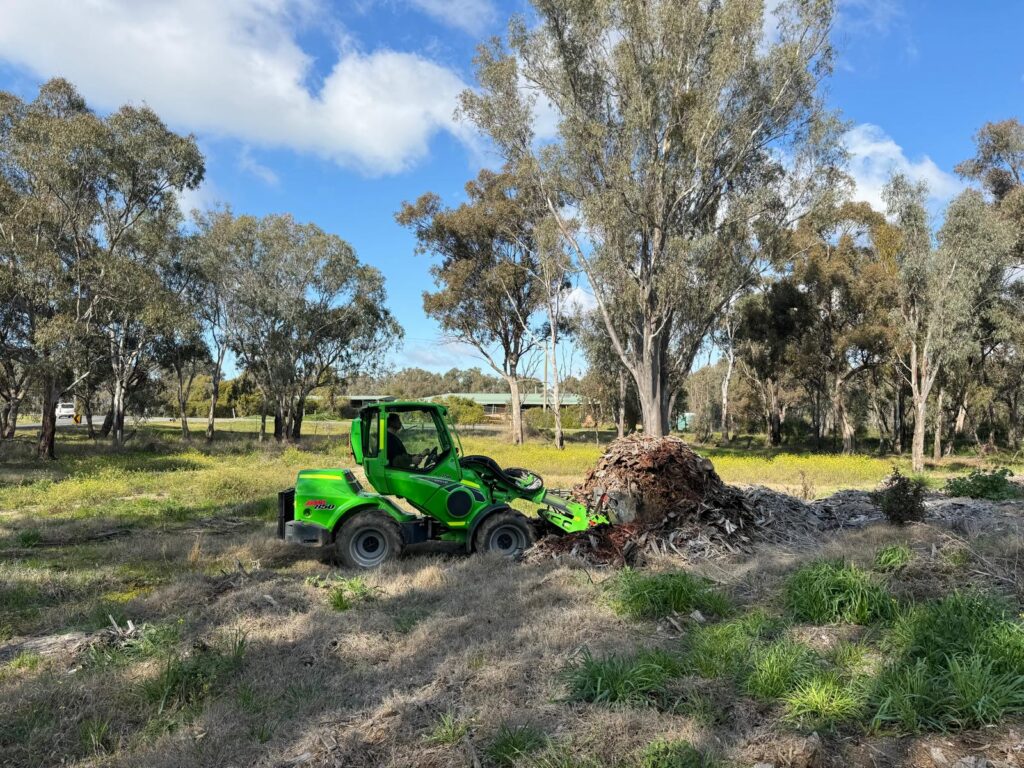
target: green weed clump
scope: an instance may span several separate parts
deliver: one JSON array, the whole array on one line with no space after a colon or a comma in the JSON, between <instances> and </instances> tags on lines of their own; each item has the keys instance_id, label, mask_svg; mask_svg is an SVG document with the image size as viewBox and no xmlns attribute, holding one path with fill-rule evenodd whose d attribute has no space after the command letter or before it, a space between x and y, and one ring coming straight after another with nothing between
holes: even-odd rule
<instances>
[{"instance_id":1,"label":"green weed clump","mask_svg":"<svg viewBox=\"0 0 1024 768\"><path fill-rule=\"evenodd\" d=\"M819 660L816 654L804 645L788 639L780 639L772 644L754 649L750 670L743 684L745 691L754 697L767 700L783 697L814 674L819 667Z\"/></svg>"},{"instance_id":2,"label":"green weed clump","mask_svg":"<svg viewBox=\"0 0 1024 768\"><path fill-rule=\"evenodd\" d=\"M719 763L710 755L702 752L687 741L683 740L658 740L647 745L640 758L640 768L712 768Z\"/></svg>"},{"instance_id":3,"label":"green weed clump","mask_svg":"<svg viewBox=\"0 0 1024 768\"><path fill-rule=\"evenodd\" d=\"M328 590L328 602L335 611L342 612L349 610L360 602L367 602L376 599L379 590L368 584L364 578L359 576L348 578L335 577L331 579L317 575L306 578L306 583L315 588Z\"/></svg>"},{"instance_id":4,"label":"green weed clump","mask_svg":"<svg viewBox=\"0 0 1024 768\"><path fill-rule=\"evenodd\" d=\"M919 478L912 478L904 475L894 466L892 473L880 490L871 495L873 500L877 503L888 520L895 525L902 525L908 522L920 521L924 518L925 510L924 503L925 481Z\"/></svg>"},{"instance_id":5,"label":"green weed clump","mask_svg":"<svg viewBox=\"0 0 1024 768\"><path fill-rule=\"evenodd\" d=\"M821 560L801 568L789 578L785 586L785 604L790 613L798 620L818 624L848 623L867 625L892 618L896 610L896 602L869 573L842 561Z\"/></svg>"},{"instance_id":6,"label":"green weed clump","mask_svg":"<svg viewBox=\"0 0 1024 768\"><path fill-rule=\"evenodd\" d=\"M891 572L899 570L908 564L913 560L914 554L912 550L905 544L894 544L880 549L876 554L874 564L876 570L884 572Z\"/></svg>"},{"instance_id":7,"label":"green weed clump","mask_svg":"<svg viewBox=\"0 0 1024 768\"><path fill-rule=\"evenodd\" d=\"M246 639L244 633L238 633L222 648L203 646L197 648L187 655L172 655L167 657L160 672L156 677L142 682L142 693L147 701L156 706L158 715L170 710L183 710L195 707L216 690L220 684L241 666L246 651Z\"/></svg>"},{"instance_id":8,"label":"green weed clump","mask_svg":"<svg viewBox=\"0 0 1024 768\"><path fill-rule=\"evenodd\" d=\"M872 697L874 712L871 724L875 730L892 729L914 733L923 731L991 725L1006 716L1024 712L1024 628L1001 599L974 593L953 593L945 598L912 608L900 616L885 639L884 646L891 659L878 678Z\"/></svg>"},{"instance_id":9,"label":"green weed clump","mask_svg":"<svg viewBox=\"0 0 1024 768\"><path fill-rule=\"evenodd\" d=\"M510 726L506 724L501 726L495 738L487 750L486 754L495 765L502 766L513 766L521 757L544 748L547 744L547 736L535 726L529 725Z\"/></svg>"},{"instance_id":10,"label":"green weed clump","mask_svg":"<svg viewBox=\"0 0 1024 768\"><path fill-rule=\"evenodd\" d=\"M696 628L688 636L685 663L688 669L706 678L722 677L737 680L745 677L750 667L752 652L757 642L776 633L781 627L781 623L758 610L728 621Z\"/></svg>"},{"instance_id":11,"label":"green weed clump","mask_svg":"<svg viewBox=\"0 0 1024 768\"><path fill-rule=\"evenodd\" d=\"M579 661L567 668L563 674L572 700L600 703L647 703L664 690L664 686L667 681L681 672L680 662L664 652L655 650L642 652L632 657L613 655L600 659L593 656L586 650Z\"/></svg>"},{"instance_id":12,"label":"green weed clump","mask_svg":"<svg viewBox=\"0 0 1024 768\"><path fill-rule=\"evenodd\" d=\"M987 472L982 470L973 470L966 476L954 477L947 480L944 490L950 496L975 498L993 500L997 501L1015 498L1019 495L1019 491L1010 480L1012 472L1006 467Z\"/></svg>"},{"instance_id":13,"label":"green weed clump","mask_svg":"<svg viewBox=\"0 0 1024 768\"><path fill-rule=\"evenodd\" d=\"M844 680L833 672L824 672L808 679L798 685L785 699L787 718L805 727L814 728L829 728L847 722L856 720L862 715L865 703L865 698L862 686L857 683Z\"/></svg>"},{"instance_id":14,"label":"green weed clump","mask_svg":"<svg viewBox=\"0 0 1024 768\"><path fill-rule=\"evenodd\" d=\"M633 619L645 618L652 619L675 613L689 614L696 610L715 616L726 616L731 610L731 604L727 597L714 589L709 581L684 572L649 575L644 575L626 567L610 583L609 589L614 610Z\"/></svg>"},{"instance_id":15,"label":"green weed clump","mask_svg":"<svg viewBox=\"0 0 1024 768\"><path fill-rule=\"evenodd\" d=\"M443 745L454 745L462 741L469 731L469 723L461 718L455 713L449 710L441 715L436 725L426 739L432 743Z\"/></svg>"}]
</instances>

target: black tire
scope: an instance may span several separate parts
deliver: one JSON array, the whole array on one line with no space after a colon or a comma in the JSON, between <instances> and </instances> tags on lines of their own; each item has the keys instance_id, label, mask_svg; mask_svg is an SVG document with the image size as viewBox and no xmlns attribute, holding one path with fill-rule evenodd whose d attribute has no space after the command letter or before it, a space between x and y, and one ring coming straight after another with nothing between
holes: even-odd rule
<instances>
[{"instance_id":1,"label":"black tire","mask_svg":"<svg viewBox=\"0 0 1024 768\"><path fill-rule=\"evenodd\" d=\"M493 552L506 557L516 557L534 544L535 534L533 527L523 514L510 509L490 514L479 526L474 534L474 552Z\"/></svg>"},{"instance_id":2,"label":"black tire","mask_svg":"<svg viewBox=\"0 0 1024 768\"><path fill-rule=\"evenodd\" d=\"M343 524L336 537L335 545L338 558L345 566L364 569L373 568L400 556L403 549L403 541L399 525L383 510L367 510L356 514Z\"/></svg>"}]
</instances>

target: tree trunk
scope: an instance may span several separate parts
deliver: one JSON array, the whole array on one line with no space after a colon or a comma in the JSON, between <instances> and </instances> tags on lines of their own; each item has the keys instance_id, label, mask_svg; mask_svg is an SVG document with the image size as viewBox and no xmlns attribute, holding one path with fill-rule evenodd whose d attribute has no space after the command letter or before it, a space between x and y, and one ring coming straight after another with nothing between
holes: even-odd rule
<instances>
[{"instance_id":1,"label":"tree trunk","mask_svg":"<svg viewBox=\"0 0 1024 768\"><path fill-rule=\"evenodd\" d=\"M81 398L83 412L87 428L88 437L94 440L97 436L93 420L93 414L91 400L91 396Z\"/></svg>"},{"instance_id":2,"label":"tree trunk","mask_svg":"<svg viewBox=\"0 0 1024 768\"><path fill-rule=\"evenodd\" d=\"M115 379L113 383L113 392L111 408L113 413L112 434L114 445L119 448L124 445L125 394L124 386L122 382Z\"/></svg>"},{"instance_id":3,"label":"tree trunk","mask_svg":"<svg viewBox=\"0 0 1024 768\"><path fill-rule=\"evenodd\" d=\"M225 351L223 347L218 351L218 355L211 379L211 399L207 422L205 437L207 442L212 442L215 434L215 410L219 397L219 389Z\"/></svg>"},{"instance_id":4,"label":"tree trunk","mask_svg":"<svg viewBox=\"0 0 1024 768\"><path fill-rule=\"evenodd\" d=\"M294 410L291 427L290 435L292 440L297 442L301 440L301 429L304 416L305 396L299 398Z\"/></svg>"},{"instance_id":5,"label":"tree trunk","mask_svg":"<svg viewBox=\"0 0 1024 768\"><path fill-rule=\"evenodd\" d=\"M279 396L276 400L274 419L274 424L273 433L275 441L282 442L284 438L284 419L285 415L283 409L280 397Z\"/></svg>"},{"instance_id":6,"label":"tree trunk","mask_svg":"<svg viewBox=\"0 0 1024 768\"><path fill-rule=\"evenodd\" d=\"M940 387L938 395L935 418L932 456L934 461L938 462L942 456L943 409L944 389Z\"/></svg>"},{"instance_id":7,"label":"tree trunk","mask_svg":"<svg viewBox=\"0 0 1024 768\"><path fill-rule=\"evenodd\" d=\"M833 387L832 404L837 428L841 431L842 441L842 454L852 454L855 449L855 429L849 420L849 416L846 410L843 395L843 378L838 376Z\"/></svg>"},{"instance_id":8,"label":"tree trunk","mask_svg":"<svg viewBox=\"0 0 1024 768\"><path fill-rule=\"evenodd\" d=\"M771 446L776 447L780 446L782 441L781 429L782 425L782 412L780 406L777 384L769 378L766 383L767 407L768 412L767 414L769 437Z\"/></svg>"},{"instance_id":9,"label":"tree trunk","mask_svg":"<svg viewBox=\"0 0 1024 768\"><path fill-rule=\"evenodd\" d=\"M927 420L927 402L925 397L914 397L914 409L915 417L911 451L912 457L912 471L917 472L924 472L924 451Z\"/></svg>"},{"instance_id":10,"label":"tree trunk","mask_svg":"<svg viewBox=\"0 0 1024 768\"><path fill-rule=\"evenodd\" d=\"M730 346L730 352L727 358L727 367L721 388L721 418L720 422L721 442L726 445L730 440L729 427L729 390L734 364L734 358L735 356Z\"/></svg>"},{"instance_id":11,"label":"tree trunk","mask_svg":"<svg viewBox=\"0 0 1024 768\"><path fill-rule=\"evenodd\" d=\"M188 422L187 407L187 399L183 388L179 386L178 396L181 431L182 438L187 441L190 440L190 431Z\"/></svg>"},{"instance_id":12,"label":"tree trunk","mask_svg":"<svg viewBox=\"0 0 1024 768\"><path fill-rule=\"evenodd\" d=\"M37 448L37 458L55 459L56 410L61 392L56 380L52 377L45 377L42 386L42 399L41 426Z\"/></svg>"},{"instance_id":13,"label":"tree trunk","mask_svg":"<svg viewBox=\"0 0 1024 768\"><path fill-rule=\"evenodd\" d=\"M625 434L626 406L627 389L626 382L626 371L620 367L619 372L619 403L617 423L617 437L622 438Z\"/></svg>"},{"instance_id":14,"label":"tree trunk","mask_svg":"<svg viewBox=\"0 0 1024 768\"><path fill-rule=\"evenodd\" d=\"M15 397L10 401L6 407L5 420L6 428L6 432L0 432L0 437L5 437L12 440L15 436L21 402L20 398Z\"/></svg>"},{"instance_id":15,"label":"tree trunk","mask_svg":"<svg viewBox=\"0 0 1024 768\"><path fill-rule=\"evenodd\" d=\"M561 408L560 376L557 361L557 318L555 318L551 328L551 358L552 404L552 412L554 420L554 444L558 450L564 449L564 439L562 427Z\"/></svg>"},{"instance_id":16,"label":"tree trunk","mask_svg":"<svg viewBox=\"0 0 1024 768\"><path fill-rule=\"evenodd\" d=\"M524 443L524 437L522 416L521 401L519 390L519 384L517 376L513 374L505 377L510 391L510 403L509 407L510 411L512 442L517 445Z\"/></svg>"},{"instance_id":17,"label":"tree trunk","mask_svg":"<svg viewBox=\"0 0 1024 768\"><path fill-rule=\"evenodd\" d=\"M258 440L261 444L266 440L266 429L267 415L266 400L264 399L261 411L260 425Z\"/></svg>"},{"instance_id":18,"label":"tree trunk","mask_svg":"<svg viewBox=\"0 0 1024 768\"><path fill-rule=\"evenodd\" d=\"M669 433L669 421L667 404L668 396L665 386L662 353L659 345L653 343L649 355L643 359L634 376L637 386L637 392L640 405L644 434L661 438Z\"/></svg>"},{"instance_id":19,"label":"tree trunk","mask_svg":"<svg viewBox=\"0 0 1024 768\"><path fill-rule=\"evenodd\" d=\"M8 429L9 417L11 409L11 404L9 401L4 403L3 407L0 410L0 440L4 439L8 439Z\"/></svg>"},{"instance_id":20,"label":"tree trunk","mask_svg":"<svg viewBox=\"0 0 1024 768\"><path fill-rule=\"evenodd\" d=\"M105 415L103 423L101 426L100 435L104 439L108 437L113 426L114 420L114 413L112 408L109 408Z\"/></svg>"}]
</instances>

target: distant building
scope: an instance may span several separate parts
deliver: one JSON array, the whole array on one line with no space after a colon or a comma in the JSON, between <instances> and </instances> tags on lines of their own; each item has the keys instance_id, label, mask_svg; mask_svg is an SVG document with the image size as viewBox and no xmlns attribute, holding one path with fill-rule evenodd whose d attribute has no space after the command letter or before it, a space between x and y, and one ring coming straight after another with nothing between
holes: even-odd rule
<instances>
[{"instance_id":1,"label":"distant building","mask_svg":"<svg viewBox=\"0 0 1024 768\"><path fill-rule=\"evenodd\" d=\"M511 400L510 395L502 393L446 393L428 398L432 400L455 397L472 401L481 405L487 415L500 416L507 414ZM522 396L522 406L523 410L545 406L545 399L542 393L530 393ZM582 397L572 394L563 394L560 399L563 406L576 406L582 404ZM551 405L553 401L550 395L546 399L546 404Z\"/></svg>"},{"instance_id":2,"label":"distant building","mask_svg":"<svg viewBox=\"0 0 1024 768\"><path fill-rule=\"evenodd\" d=\"M396 400L396 397L388 395L346 395L344 396L349 402L351 407L355 409L360 409L366 406L384 402L391 402Z\"/></svg>"}]
</instances>

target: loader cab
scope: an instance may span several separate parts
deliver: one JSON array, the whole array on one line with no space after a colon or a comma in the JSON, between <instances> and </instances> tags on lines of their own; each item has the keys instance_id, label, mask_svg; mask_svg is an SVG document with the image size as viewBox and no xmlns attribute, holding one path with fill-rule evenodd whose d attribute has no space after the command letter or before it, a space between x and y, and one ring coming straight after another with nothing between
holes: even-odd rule
<instances>
[{"instance_id":1,"label":"loader cab","mask_svg":"<svg viewBox=\"0 0 1024 768\"><path fill-rule=\"evenodd\" d=\"M405 495L402 490L411 487L408 481L416 477L434 477L457 481L463 476L458 461L460 451L444 407L433 403L389 402L364 408L353 424L351 439L354 458L363 466L368 480L378 492Z\"/></svg>"}]
</instances>

